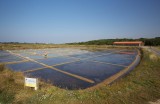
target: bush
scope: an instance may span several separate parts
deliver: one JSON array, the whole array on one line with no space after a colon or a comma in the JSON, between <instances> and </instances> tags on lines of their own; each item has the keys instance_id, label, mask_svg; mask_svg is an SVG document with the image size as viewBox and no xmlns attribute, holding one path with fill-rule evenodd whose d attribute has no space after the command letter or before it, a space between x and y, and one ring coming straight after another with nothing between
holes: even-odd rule
<instances>
[{"instance_id":1,"label":"bush","mask_svg":"<svg viewBox=\"0 0 160 104\"><path fill-rule=\"evenodd\" d=\"M158 60L158 57L154 54L150 54L149 58L151 59L149 60L156 61Z\"/></svg>"},{"instance_id":2,"label":"bush","mask_svg":"<svg viewBox=\"0 0 160 104\"><path fill-rule=\"evenodd\" d=\"M4 64L0 64L0 71L3 71L5 69Z\"/></svg>"}]
</instances>

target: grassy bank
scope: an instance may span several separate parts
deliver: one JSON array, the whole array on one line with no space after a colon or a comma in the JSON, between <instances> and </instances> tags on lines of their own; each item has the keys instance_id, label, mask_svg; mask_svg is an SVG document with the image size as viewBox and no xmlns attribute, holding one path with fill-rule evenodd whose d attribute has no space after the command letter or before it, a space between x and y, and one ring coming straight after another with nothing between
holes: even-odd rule
<instances>
[{"instance_id":1,"label":"grassy bank","mask_svg":"<svg viewBox=\"0 0 160 104\"><path fill-rule=\"evenodd\" d=\"M31 89L24 89L23 82L23 75L20 73L10 71L4 68L3 65L1 67L0 76L2 80L0 82L0 103L4 104L8 103L23 104L144 104L149 102L150 101L155 101L160 98L160 69L159 71L160 63L160 59L156 57L153 57L154 55L146 51L143 51L143 55L142 60L139 66L128 75L124 77L110 86L108 85L104 86L94 89L81 90L75 91L71 91L63 89L60 89L56 87L41 83L41 89L38 91L34 91Z\"/></svg>"},{"instance_id":2,"label":"grassy bank","mask_svg":"<svg viewBox=\"0 0 160 104\"><path fill-rule=\"evenodd\" d=\"M94 50L94 49L98 50L96 49L112 48L127 48L131 49L136 47L124 46L119 46L105 45L75 45L61 44L27 44L29 43L23 44L24 43L16 44L17 43L11 44L4 44L0 43L0 50L14 50L29 49L38 49L53 48L72 48L85 49L89 49Z\"/></svg>"},{"instance_id":3,"label":"grassy bank","mask_svg":"<svg viewBox=\"0 0 160 104\"><path fill-rule=\"evenodd\" d=\"M24 43L16 44L17 43L11 44L2 44L1 42L0 46L0 50L12 50L27 49L38 49L53 48L80 48L84 49L89 48L94 48L92 49L97 48L105 48L109 46L105 45L74 45L60 44L27 44L29 43L23 44Z\"/></svg>"},{"instance_id":4,"label":"grassy bank","mask_svg":"<svg viewBox=\"0 0 160 104\"><path fill-rule=\"evenodd\" d=\"M20 104L24 101L28 100L26 99L30 99L30 97L35 96L33 95L38 93L32 90L34 89L30 88L25 88L24 85L24 75L20 72L14 72L8 69L2 64L0 64L0 104L18 104L16 103ZM51 85L46 84L42 82L40 82L40 86L42 86L43 88L41 89L45 89ZM43 87L44 85L47 87Z\"/></svg>"}]
</instances>

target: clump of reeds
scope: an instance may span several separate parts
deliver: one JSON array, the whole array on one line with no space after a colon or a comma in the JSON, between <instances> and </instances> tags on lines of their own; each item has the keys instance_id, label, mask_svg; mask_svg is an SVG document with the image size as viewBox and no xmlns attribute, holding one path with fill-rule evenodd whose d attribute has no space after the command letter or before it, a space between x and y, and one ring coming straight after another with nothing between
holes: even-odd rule
<instances>
[{"instance_id":1,"label":"clump of reeds","mask_svg":"<svg viewBox=\"0 0 160 104\"><path fill-rule=\"evenodd\" d=\"M155 61L159 60L158 59L158 58L155 54L151 53L149 56L150 60Z\"/></svg>"},{"instance_id":2,"label":"clump of reeds","mask_svg":"<svg viewBox=\"0 0 160 104\"><path fill-rule=\"evenodd\" d=\"M0 72L4 70L5 68L4 69L4 64L0 64Z\"/></svg>"}]
</instances>

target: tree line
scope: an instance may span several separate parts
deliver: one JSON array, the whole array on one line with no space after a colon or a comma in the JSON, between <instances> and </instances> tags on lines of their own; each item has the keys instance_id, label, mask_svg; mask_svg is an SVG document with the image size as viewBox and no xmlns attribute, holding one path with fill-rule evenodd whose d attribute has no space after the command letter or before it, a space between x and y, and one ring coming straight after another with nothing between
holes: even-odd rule
<instances>
[{"instance_id":1,"label":"tree line","mask_svg":"<svg viewBox=\"0 0 160 104\"><path fill-rule=\"evenodd\" d=\"M146 46L156 46L160 45L160 37L155 37L157 38L146 38L132 39L122 38L124 39L117 39L119 38L115 39L105 39L95 40L84 42L71 43L67 43L67 44L76 45L76 44L81 45L113 45L113 42L120 41L118 42L123 41L143 41L144 42Z\"/></svg>"}]
</instances>

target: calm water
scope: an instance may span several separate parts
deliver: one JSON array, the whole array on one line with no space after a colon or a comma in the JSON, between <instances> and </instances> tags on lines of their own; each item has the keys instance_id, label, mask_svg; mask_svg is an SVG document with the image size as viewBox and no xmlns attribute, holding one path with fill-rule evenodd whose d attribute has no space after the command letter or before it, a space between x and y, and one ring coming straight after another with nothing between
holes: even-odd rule
<instances>
[{"instance_id":1,"label":"calm water","mask_svg":"<svg viewBox=\"0 0 160 104\"><path fill-rule=\"evenodd\" d=\"M29 61L25 62L10 64L6 66L15 71L21 71L26 73L23 73L27 76L39 78L42 80L52 84L55 86L62 88L73 89L84 89L88 87L93 86L99 83L100 83L106 79L122 70L126 67L130 65L135 59L137 52L136 50L110 50L92 51L76 49L64 48L56 48L52 49L41 49L33 50L35 49L25 50L13 50L12 52L31 59L34 59L36 62ZM21 61L25 59L23 59L18 57L11 54L6 51L0 51L0 63L11 62ZM60 72L60 71L66 72L69 73L94 81L94 83L91 83L73 76ZM48 68L38 63L42 63L46 65L52 66L55 67L52 69ZM45 53L47 53L47 57L43 57ZM33 70L32 72L26 72L29 70ZM34 69L41 68L40 70L36 70ZM59 71L54 70L56 67Z\"/></svg>"}]
</instances>

